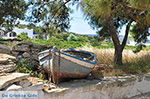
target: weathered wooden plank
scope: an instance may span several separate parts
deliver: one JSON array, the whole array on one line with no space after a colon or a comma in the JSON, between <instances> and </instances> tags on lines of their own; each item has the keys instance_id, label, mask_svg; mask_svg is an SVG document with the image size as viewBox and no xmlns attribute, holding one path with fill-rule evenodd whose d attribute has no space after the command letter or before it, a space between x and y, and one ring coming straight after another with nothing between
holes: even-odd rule
<instances>
[{"instance_id":1,"label":"weathered wooden plank","mask_svg":"<svg viewBox=\"0 0 150 99\"><path fill-rule=\"evenodd\" d=\"M13 73L3 76L0 77L0 90L5 88L10 85L14 83L22 80L27 78L28 76L29 78L29 74L19 73Z\"/></svg>"}]
</instances>

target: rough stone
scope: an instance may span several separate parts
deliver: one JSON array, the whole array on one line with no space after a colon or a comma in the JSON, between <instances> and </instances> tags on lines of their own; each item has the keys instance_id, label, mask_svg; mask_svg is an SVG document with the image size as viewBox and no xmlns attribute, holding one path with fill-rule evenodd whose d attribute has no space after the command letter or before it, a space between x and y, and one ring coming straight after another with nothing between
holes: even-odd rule
<instances>
[{"instance_id":1,"label":"rough stone","mask_svg":"<svg viewBox=\"0 0 150 99\"><path fill-rule=\"evenodd\" d=\"M29 52L37 50L36 51L38 52L52 47L49 46L36 44L31 42L23 42L25 41L19 43L11 49L13 50L11 51L16 52Z\"/></svg>"},{"instance_id":2,"label":"rough stone","mask_svg":"<svg viewBox=\"0 0 150 99\"><path fill-rule=\"evenodd\" d=\"M8 59L0 59L0 64L4 63L8 63Z\"/></svg>"},{"instance_id":3,"label":"rough stone","mask_svg":"<svg viewBox=\"0 0 150 99\"><path fill-rule=\"evenodd\" d=\"M24 87L28 87L32 85L32 83L27 79L26 79L19 81L19 83L18 84L24 88Z\"/></svg>"},{"instance_id":4,"label":"rough stone","mask_svg":"<svg viewBox=\"0 0 150 99\"><path fill-rule=\"evenodd\" d=\"M30 76L28 74L20 73L12 73L10 74L9 74L5 76L1 76L0 79L0 90L5 88L10 85L14 83L22 80L27 78L28 77ZM6 78L7 78L7 79L6 80Z\"/></svg>"},{"instance_id":5,"label":"rough stone","mask_svg":"<svg viewBox=\"0 0 150 99\"><path fill-rule=\"evenodd\" d=\"M49 90L50 89L50 85L44 85L45 89L43 89L43 84L39 84L27 87L26 88L16 89L18 91L38 91L38 95L39 94L37 99L50 99L48 98L55 99L149 99L150 95L150 86L148 86L150 83L150 81L146 79L141 79L143 80L139 82L139 80L137 79L145 78L145 76L145 75L140 75L140 78L139 75L134 75L136 76L121 77L123 76L104 78L100 81L101 80L88 80L84 79L80 80L75 80L68 82L60 83L58 86L53 89ZM149 78L148 75L146 75L147 78ZM37 81L38 83L38 80Z\"/></svg>"},{"instance_id":6,"label":"rough stone","mask_svg":"<svg viewBox=\"0 0 150 99\"><path fill-rule=\"evenodd\" d=\"M18 45L29 45L30 46L34 44L31 42L25 41L23 41L17 44Z\"/></svg>"},{"instance_id":7,"label":"rough stone","mask_svg":"<svg viewBox=\"0 0 150 99\"><path fill-rule=\"evenodd\" d=\"M0 53L11 54L11 50L8 46L1 44L0 45Z\"/></svg>"},{"instance_id":8,"label":"rough stone","mask_svg":"<svg viewBox=\"0 0 150 99\"><path fill-rule=\"evenodd\" d=\"M97 70L91 72L91 76L95 79L99 79L104 78L104 76L102 72L100 71L95 71Z\"/></svg>"},{"instance_id":9,"label":"rough stone","mask_svg":"<svg viewBox=\"0 0 150 99\"><path fill-rule=\"evenodd\" d=\"M34 66L34 69L37 70L39 65L38 54L39 52L49 48L52 48L50 47L45 45L41 45L30 42L23 42L25 41L18 43L17 45L12 48L12 53L16 53L15 54L17 58L17 62L22 61L22 60L28 62L26 63L30 63L28 64Z\"/></svg>"},{"instance_id":10,"label":"rough stone","mask_svg":"<svg viewBox=\"0 0 150 99\"><path fill-rule=\"evenodd\" d=\"M149 81L142 79L143 80L139 82L138 78L139 79L144 78L144 75L139 77L139 75L135 75L134 78L130 76L128 77L119 77L103 78L103 80L102 81L96 80L91 80L93 81L87 80L79 80L68 82L62 83L58 86L60 86L60 88L53 89L49 91L45 91L47 92L42 96L40 96L45 98L43 99L49 99L50 96L51 98L52 99L145 99L149 99L150 86L148 86L150 83L150 81ZM148 95L144 95L144 93L148 93ZM139 98L139 94L141 97L141 95L142 93L142 97ZM129 81L134 80L131 82ZM134 97L135 96L137 97ZM133 97L135 98L132 98Z\"/></svg>"},{"instance_id":11,"label":"rough stone","mask_svg":"<svg viewBox=\"0 0 150 99\"><path fill-rule=\"evenodd\" d=\"M102 70L104 70L104 66L95 66L92 71L91 74L91 76L95 79L99 79L104 78L104 76Z\"/></svg>"},{"instance_id":12,"label":"rough stone","mask_svg":"<svg viewBox=\"0 0 150 99\"><path fill-rule=\"evenodd\" d=\"M16 59L14 56L11 56L7 54L0 54L0 73L5 72L7 73L10 72L14 71L16 68L15 64L16 65L15 63Z\"/></svg>"},{"instance_id":13,"label":"rough stone","mask_svg":"<svg viewBox=\"0 0 150 99\"><path fill-rule=\"evenodd\" d=\"M23 54L24 59L25 58L29 58L30 56L30 54L26 52L24 53Z\"/></svg>"},{"instance_id":14,"label":"rough stone","mask_svg":"<svg viewBox=\"0 0 150 99\"><path fill-rule=\"evenodd\" d=\"M57 88L56 85L50 84L44 84L43 86L43 90L46 92L48 92L52 90L52 89L56 89Z\"/></svg>"},{"instance_id":15,"label":"rough stone","mask_svg":"<svg viewBox=\"0 0 150 99\"><path fill-rule=\"evenodd\" d=\"M9 64L7 65L0 65L0 73L4 73L2 72L8 73L16 70L16 65L14 64Z\"/></svg>"},{"instance_id":16,"label":"rough stone","mask_svg":"<svg viewBox=\"0 0 150 99\"><path fill-rule=\"evenodd\" d=\"M15 61L17 59L15 57L7 54L0 53L0 63L3 59L4 60L7 62L8 60L12 60Z\"/></svg>"},{"instance_id":17,"label":"rough stone","mask_svg":"<svg viewBox=\"0 0 150 99\"><path fill-rule=\"evenodd\" d=\"M17 52L29 52L28 46L29 47L28 45L16 45L18 46L14 46L12 50L12 51Z\"/></svg>"},{"instance_id":18,"label":"rough stone","mask_svg":"<svg viewBox=\"0 0 150 99\"><path fill-rule=\"evenodd\" d=\"M19 89L23 87L16 85L14 84L10 86L5 90L8 91L14 91Z\"/></svg>"}]
</instances>

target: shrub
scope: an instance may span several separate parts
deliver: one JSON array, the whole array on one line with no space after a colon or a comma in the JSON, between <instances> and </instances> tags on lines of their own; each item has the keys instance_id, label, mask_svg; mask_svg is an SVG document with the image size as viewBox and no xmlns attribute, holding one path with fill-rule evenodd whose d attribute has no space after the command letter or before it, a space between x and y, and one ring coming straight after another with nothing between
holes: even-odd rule
<instances>
[{"instance_id":1,"label":"shrub","mask_svg":"<svg viewBox=\"0 0 150 99\"><path fill-rule=\"evenodd\" d=\"M0 39L0 44L4 44L7 45L9 43L6 41L2 41L5 39L1 38Z\"/></svg>"},{"instance_id":2,"label":"shrub","mask_svg":"<svg viewBox=\"0 0 150 99\"><path fill-rule=\"evenodd\" d=\"M89 43L91 41L87 38L89 37L83 36L78 36L78 41Z\"/></svg>"},{"instance_id":3,"label":"shrub","mask_svg":"<svg viewBox=\"0 0 150 99\"><path fill-rule=\"evenodd\" d=\"M64 49L69 48L74 48L81 47L83 44L83 42L77 41L65 41L61 43L60 48L66 48Z\"/></svg>"},{"instance_id":4,"label":"shrub","mask_svg":"<svg viewBox=\"0 0 150 99\"><path fill-rule=\"evenodd\" d=\"M20 61L17 63L17 70L16 68L17 72L23 73L27 73L31 75L29 76L31 76L37 77L44 80L45 77L43 72L39 70L40 71L35 71L34 68L34 66L30 65L27 61L24 60Z\"/></svg>"},{"instance_id":5,"label":"shrub","mask_svg":"<svg viewBox=\"0 0 150 99\"><path fill-rule=\"evenodd\" d=\"M42 45L48 45L48 41L43 39L33 39L31 40L34 44L35 43Z\"/></svg>"},{"instance_id":6,"label":"shrub","mask_svg":"<svg viewBox=\"0 0 150 99\"><path fill-rule=\"evenodd\" d=\"M73 35L75 34L70 34L67 39L67 41L77 41L78 40L77 36Z\"/></svg>"},{"instance_id":7,"label":"shrub","mask_svg":"<svg viewBox=\"0 0 150 99\"><path fill-rule=\"evenodd\" d=\"M22 33L18 35L17 34L17 38L24 41L30 41L32 39L28 37L27 33Z\"/></svg>"},{"instance_id":8,"label":"shrub","mask_svg":"<svg viewBox=\"0 0 150 99\"><path fill-rule=\"evenodd\" d=\"M71 33L62 33L54 35L55 37L64 41L67 41L67 39L70 34Z\"/></svg>"},{"instance_id":9,"label":"shrub","mask_svg":"<svg viewBox=\"0 0 150 99\"><path fill-rule=\"evenodd\" d=\"M52 46L56 46L58 48L62 48L60 47L63 41L63 40L57 38L53 36L53 38L52 36L49 40L48 38L48 45Z\"/></svg>"}]
</instances>

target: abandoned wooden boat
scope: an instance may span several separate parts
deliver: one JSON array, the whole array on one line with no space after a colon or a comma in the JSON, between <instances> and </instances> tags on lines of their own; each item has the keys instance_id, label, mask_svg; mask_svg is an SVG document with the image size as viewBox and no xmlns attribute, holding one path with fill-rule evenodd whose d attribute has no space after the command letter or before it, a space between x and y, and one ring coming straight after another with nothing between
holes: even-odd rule
<instances>
[{"instance_id":1,"label":"abandoned wooden boat","mask_svg":"<svg viewBox=\"0 0 150 99\"><path fill-rule=\"evenodd\" d=\"M83 78L85 77L92 71L93 67L97 65L97 58L95 54L90 52L78 50L72 49L60 50L56 50L58 49L54 48L50 50L46 50L39 53L39 58L40 64L44 69L45 71L50 73L52 77L52 81L55 83L56 83L62 78Z\"/></svg>"}]
</instances>

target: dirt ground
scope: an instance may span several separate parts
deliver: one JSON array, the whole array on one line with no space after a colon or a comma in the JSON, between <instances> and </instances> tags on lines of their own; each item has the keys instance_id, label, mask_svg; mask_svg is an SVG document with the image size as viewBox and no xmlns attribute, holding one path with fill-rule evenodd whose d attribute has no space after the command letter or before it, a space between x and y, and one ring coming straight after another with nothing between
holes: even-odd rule
<instances>
[{"instance_id":1,"label":"dirt ground","mask_svg":"<svg viewBox=\"0 0 150 99\"><path fill-rule=\"evenodd\" d=\"M150 99L150 92L146 93L132 97L133 98L128 98L131 99Z\"/></svg>"}]
</instances>

